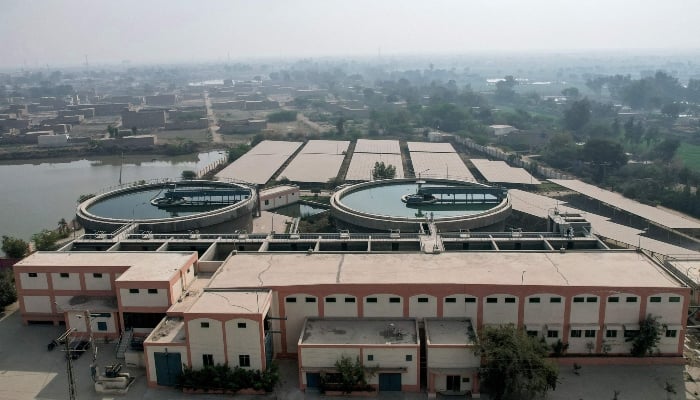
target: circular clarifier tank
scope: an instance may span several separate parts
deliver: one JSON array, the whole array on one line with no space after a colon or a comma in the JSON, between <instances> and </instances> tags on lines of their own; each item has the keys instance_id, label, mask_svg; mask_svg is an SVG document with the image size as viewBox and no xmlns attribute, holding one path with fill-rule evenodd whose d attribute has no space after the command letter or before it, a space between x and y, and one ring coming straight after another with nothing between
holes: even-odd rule
<instances>
[{"instance_id":1,"label":"circular clarifier tank","mask_svg":"<svg viewBox=\"0 0 700 400\"><path fill-rule=\"evenodd\" d=\"M502 230L504 221L511 212L511 206L505 189L473 182L443 179L418 180L409 178L368 182L346 187L336 192L331 199L331 213L341 224L351 228L372 231L383 231L395 229L411 232L419 231L421 223L433 221L439 229L444 231L473 230Z\"/></svg>"},{"instance_id":2,"label":"circular clarifier tank","mask_svg":"<svg viewBox=\"0 0 700 400\"><path fill-rule=\"evenodd\" d=\"M197 229L205 231L210 227L229 223L226 229L230 232L239 229L250 229L253 211L256 205L255 189L235 182L194 181L166 182L140 185L117 189L91 198L79 205L76 215L81 224L89 231L102 231L111 232L128 223L138 223L141 229L156 232L179 232Z\"/></svg>"}]
</instances>

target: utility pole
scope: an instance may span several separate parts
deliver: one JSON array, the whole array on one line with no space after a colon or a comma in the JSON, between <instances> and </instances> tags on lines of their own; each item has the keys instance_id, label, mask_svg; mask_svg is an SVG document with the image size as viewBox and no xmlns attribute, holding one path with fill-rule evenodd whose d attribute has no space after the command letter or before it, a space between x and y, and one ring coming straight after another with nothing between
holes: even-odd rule
<instances>
[{"instance_id":1,"label":"utility pole","mask_svg":"<svg viewBox=\"0 0 700 400\"><path fill-rule=\"evenodd\" d=\"M71 352L70 347L70 338L71 334L76 330L71 328L54 340L59 344L63 344L66 360L67 376L68 378L69 400L76 400L76 393L75 380L73 366L73 361Z\"/></svg>"}]
</instances>

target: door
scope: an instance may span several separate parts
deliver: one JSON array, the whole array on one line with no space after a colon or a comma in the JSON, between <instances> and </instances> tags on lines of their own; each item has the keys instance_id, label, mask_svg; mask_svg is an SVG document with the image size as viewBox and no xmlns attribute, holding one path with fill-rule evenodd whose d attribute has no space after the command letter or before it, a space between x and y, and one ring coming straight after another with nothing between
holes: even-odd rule
<instances>
[{"instance_id":1,"label":"door","mask_svg":"<svg viewBox=\"0 0 700 400\"><path fill-rule=\"evenodd\" d=\"M446 379L446 390L449 391L459 392L460 390L460 385L461 377L459 376L447 376Z\"/></svg>"},{"instance_id":2,"label":"door","mask_svg":"<svg viewBox=\"0 0 700 400\"><path fill-rule=\"evenodd\" d=\"M319 388L320 384L320 373L306 373L307 388L312 388L316 389Z\"/></svg>"},{"instance_id":3,"label":"door","mask_svg":"<svg viewBox=\"0 0 700 400\"><path fill-rule=\"evenodd\" d=\"M182 375L182 366L180 353L155 352L154 355L157 384L164 386L175 386L179 377Z\"/></svg>"},{"instance_id":4,"label":"door","mask_svg":"<svg viewBox=\"0 0 700 400\"><path fill-rule=\"evenodd\" d=\"M379 391L401 391L401 373L380 373L379 376Z\"/></svg>"},{"instance_id":5,"label":"door","mask_svg":"<svg viewBox=\"0 0 700 400\"><path fill-rule=\"evenodd\" d=\"M265 335L265 350L266 362L266 366L270 366L271 365L274 354L273 339L272 334L273 333L269 332Z\"/></svg>"}]
</instances>

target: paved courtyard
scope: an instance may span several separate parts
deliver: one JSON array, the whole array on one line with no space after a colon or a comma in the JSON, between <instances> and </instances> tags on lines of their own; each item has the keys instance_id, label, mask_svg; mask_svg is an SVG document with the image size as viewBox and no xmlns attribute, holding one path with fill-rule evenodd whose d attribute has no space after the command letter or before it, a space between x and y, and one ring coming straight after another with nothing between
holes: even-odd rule
<instances>
[{"instance_id":1,"label":"paved courtyard","mask_svg":"<svg viewBox=\"0 0 700 400\"><path fill-rule=\"evenodd\" d=\"M0 400L48 399L53 400L66 399L68 395L65 358L62 351L58 348L48 352L46 345L63 332L65 328L43 325L23 326L17 313L10 312L0 318ZM584 366L576 375L571 367L562 367L560 371L560 383L558 389L547 396L548 400L604 400L613 399L615 390L619 391L618 400L661 400L700 399L695 393L700 393L700 385L684 377L689 376L692 380L700 382L700 368L685 369L681 366ZM171 400L192 399L193 395L184 395L173 388L151 389L146 386L145 371L141 369L127 370L137 378L127 395L103 395L95 393L90 375L91 356L87 353L74 362L78 400L142 399L153 400ZM240 400L248 398L259 400L267 399L296 400L308 398L313 399L324 399L322 395L310 393L305 394L297 389L298 381L295 361L280 360L281 380L280 387L276 394L265 396L235 396ZM114 344L98 344L97 364L102 367L114 362ZM425 394L382 393L377 397L387 399L404 399L415 400L428 398ZM226 398L218 395L196 395L196 399L205 400ZM667 392L666 387L672 387L676 393Z\"/></svg>"}]
</instances>

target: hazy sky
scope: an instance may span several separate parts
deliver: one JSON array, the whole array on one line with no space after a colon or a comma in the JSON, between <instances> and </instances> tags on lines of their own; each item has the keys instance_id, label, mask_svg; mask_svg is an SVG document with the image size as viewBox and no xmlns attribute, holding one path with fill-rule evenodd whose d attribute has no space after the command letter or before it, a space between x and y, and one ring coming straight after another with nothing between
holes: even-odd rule
<instances>
[{"instance_id":1,"label":"hazy sky","mask_svg":"<svg viewBox=\"0 0 700 400\"><path fill-rule=\"evenodd\" d=\"M226 60L229 54L232 60L253 57L297 56L376 55L379 48L383 54L470 52L488 51L650 49L697 50L700 46L700 0L399 0L247 0L0 0L0 67L60 65L83 63L87 54L92 65L129 60L135 63L175 61Z\"/></svg>"}]
</instances>

